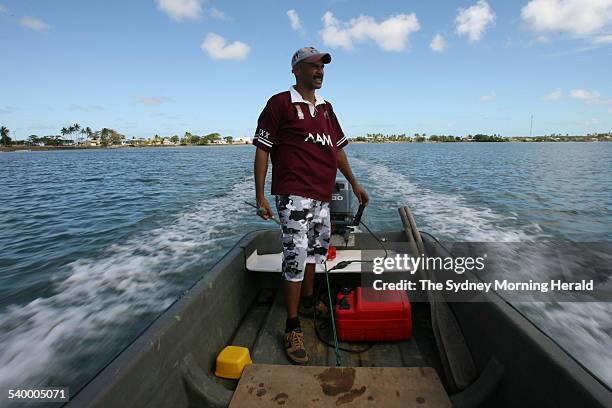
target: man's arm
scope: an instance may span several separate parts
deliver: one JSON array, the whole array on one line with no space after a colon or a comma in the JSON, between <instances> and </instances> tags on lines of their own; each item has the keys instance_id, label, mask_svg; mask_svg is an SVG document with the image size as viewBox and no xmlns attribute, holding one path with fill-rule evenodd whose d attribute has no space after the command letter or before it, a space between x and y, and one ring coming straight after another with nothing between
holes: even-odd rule
<instances>
[{"instance_id":1,"label":"man's arm","mask_svg":"<svg viewBox=\"0 0 612 408\"><path fill-rule=\"evenodd\" d=\"M258 215L264 219L274 218L272 210L265 196L264 187L265 189L265 179L267 174L269 153L260 148L257 147L254 164L254 172L256 196L256 200L258 208L263 208L264 212L258 211Z\"/></svg>"},{"instance_id":2,"label":"man's arm","mask_svg":"<svg viewBox=\"0 0 612 408\"><path fill-rule=\"evenodd\" d=\"M337 166L340 171L351 185L354 193L357 197L360 203L360 204L367 205L369 201L368 195L364 189L357 183L356 179L353 174L349 164L348 159L344 151L345 150L339 150L337 156Z\"/></svg>"}]
</instances>

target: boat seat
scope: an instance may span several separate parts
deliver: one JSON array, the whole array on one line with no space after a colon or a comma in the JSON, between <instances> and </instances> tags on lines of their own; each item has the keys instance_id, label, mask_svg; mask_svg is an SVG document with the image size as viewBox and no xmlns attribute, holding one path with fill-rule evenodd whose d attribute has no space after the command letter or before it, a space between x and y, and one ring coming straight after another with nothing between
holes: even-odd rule
<instances>
[{"instance_id":1,"label":"boat seat","mask_svg":"<svg viewBox=\"0 0 612 408\"><path fill-rule=\"evenodd\" d=\"M451 403L434 369L430 367L341 367L252 364L246 366L231 400L230 407L310 407L333 406L368 407L376 406L389 407L451 407Z\"/></svg>"}]
</instances>

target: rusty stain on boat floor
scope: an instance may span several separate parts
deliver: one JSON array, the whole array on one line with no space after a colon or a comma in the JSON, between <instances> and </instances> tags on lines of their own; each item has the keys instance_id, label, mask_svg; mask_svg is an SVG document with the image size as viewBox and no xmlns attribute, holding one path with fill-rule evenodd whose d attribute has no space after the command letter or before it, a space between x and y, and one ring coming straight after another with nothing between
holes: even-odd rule
<instances>
[{"instance_id":1,"label":"rusty stain on boat floor","mask_svg":"<svg viewBox=\"0 0 612 408\"><path fill-rule=\"evenodd\" d=\"M278 405L282 405L285 404L285 403L289 397L286 393L283 392L278 394L273 398L272 397L272 401L277 402Z\"/></svg>"},{"instance_id":2,"label":"rusty stain on boat floor","mask_svg":"<svg viewBox=\"0 0 612 408\"><path fill-rule=\"evenodd\" d=\"M330 396L333 396L350 391L354 384L355 378L355 368L341 368L331 367L316 375L315 375L321 386L323 393Z\"/></svg>"},{"instance_id":3,"label":"rusty stain on boat floor","mask_svg":"<svg viewBox=\"0 0 612 408\"><path fill-rule=\"evenodd\" d=\"M361 388L357 389L352 389L348 392L344 394L336 400L336 405L340 405L352 402L355 399L360 396L364 394L366 390L366 386L362 386Z\"/></svg>"}]
</instances>

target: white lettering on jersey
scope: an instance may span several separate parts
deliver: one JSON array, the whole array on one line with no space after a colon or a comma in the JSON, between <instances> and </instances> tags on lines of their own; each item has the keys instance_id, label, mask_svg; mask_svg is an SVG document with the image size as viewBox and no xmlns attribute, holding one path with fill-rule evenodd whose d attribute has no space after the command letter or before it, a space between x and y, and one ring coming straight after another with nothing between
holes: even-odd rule
<instances>
[{"instance_id":1,"label":"white lettering on jersey","mask_svg":"<svg viewBox=\"0 0 612 408\"><path fill-rule=\"evenodd\" d=\"M263 138L267 139L270 134L270 132L268 132L262 129L258 129L256 132L255 137L262 138Z\"/></svg>"},{"instance_id":2,"label":"white lettering on jersey","mask_svg":"<svg viewBox=\"0 0 612 408\"><path fill-rule=\"evenodd\" d=\"M321 137L321 135L317 133L315 139L315 136L311 133L309 133L307 137L303 140L305 141L309 141L313 143L318 143L322 145L323 146L330 145L328 146L333 146L330 135L327 135L323 133Z\"/></svg>"},{"instance_id":3,"label":"white lettering on jersey","mask_svg":"<svg viewBox=\"0 0 612 408\"><path fill-rule=\"evenodd\" d=\"M331 135L327 135L323 134L324 140L325 141L326 141L329 146L333 146L331 139Z\"/></svg>"}]
</instances>

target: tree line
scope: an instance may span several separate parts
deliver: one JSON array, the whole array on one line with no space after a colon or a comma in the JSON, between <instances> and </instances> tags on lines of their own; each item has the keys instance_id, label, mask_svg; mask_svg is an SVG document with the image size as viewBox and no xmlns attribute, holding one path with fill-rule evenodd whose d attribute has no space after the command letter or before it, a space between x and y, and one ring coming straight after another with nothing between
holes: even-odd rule
<instances>
[{"instance_id":1,"label":"tree line","mask_svg":"<svg viewBox=\"0 0 612 408\"><path fill-rule=\"evenodd\" d=\"M65 139L67 136L77 134L76 143L81 143L86 139L102 146L116 145L120 144L125 140L125 136L113 129L107 128L103 128L97 131L93 131L89 126L85 127L81 127L77 122L73 125L68 127L63 127L60 131L61 135L44 136L40 137L36 135L30 135L27 142L32 145L36 145L43 144L47 146L65 146L68 142L73 143L76 141L72 139Z\"/></svg>"},{"instance_id":2,"label":"tree line","mask_svg":"<svg viewBox=\"0 0 612 408\"><path fill-rule=\"evenodd\" d=\"M463 137L448 135L431 135L415 133L413 137L402 134L395 134L369 133L364 136L358 136L353 140L364 142L414 142L418 143L427 142L461 142L465 141L476 142L553 142L576 141L612 141L612 132L588 134L583 136L574 136L555 134L531 137L502 137L498 134L489 135L480 133ZM123 144L127 137L111 128L103 128L94 132L89 126L83 127L77 123L70 126L62 127L60 131L61 135L40 136L30 135L27 141L16 141L17 144L56 146L62 146L75 143L74 139L66 139L66 137L75 137L77 144L86 140L94 145L109 146ZM205 145L217 143L222 140L231 145L234 140L232 136L222 136L218 133L211 133L202 136L186 131L182 138L177 135L166 137L156 135L149 139L130 140L130 144L147 145L154 145L163 144L165 139L176 145ZM5 126L0 126L0 144L4 146L10 146L14 143L10 135L10 130Z\"/></svg>"},{"instance_id":3,"label":"tree line","mask_svg":"<svg viewBox=\"0 0 612 408\"><path fill-rule=\"evenodd\" d=\"M529 137L503 137L498 134L491 135L478 133L474 135L470 134L464 137L449 135L432 135L428 137L425 133L415 133L413 138L404 134L397 135L395 134L388 135L380 133L368 134L365 136L358 136L353 140L361 142L395 142L397 141L421 143L426 142L560 142L577 141L581 142L590 141L612 141L612 131L605 133L595 133L582 136L573 136L557 134L554 133L550 135Z\"/></svg>"},{"instance_id":4,"label":"tree line","mask_svg":"<svg viewBox=\"0 0 612 408\"><path fill-rule=\"evenodd\" d=\"M190 132L185 132L184 136L180 140L176 134L169 139L174 142L183 145L205 145L215 143L222 140L229 144L233 143L233 137L231 136L222 137L219 133L212 133L205 135L199 136Z\"/></svg>"},{"instance_id":5,"label":"tree line","mask_svg":"<svg viewBox=\"0 0 612 408\"><path fill-rule=\"evenodd\" d=\"M78 122L70 126L60 128L61 135L50 135L46 136L30 135L26 141L18 141L19 144L54 146L63 146L82 143L86 140L94 145L109 146L122 144L126 140L126 136L110 128L103 128L97 131L92 130L89 126L83 127ZM177 135L167 137L163 137L157 134L153 137L149 139L144 139L132 140L131 143L147 145L152 144L163 144L164 140L168 140L174 144L187 145L206 145L216 143L222 140L229 144L233 143L234 140L232 136L222 136L218 133L212 133L201 136L190 132L186 132L182 138ZM0 129L1 136L0 143L4 146L10 146L14 141L9 137L10 130L3 125Z\"/></svg>"}]
</instances>

